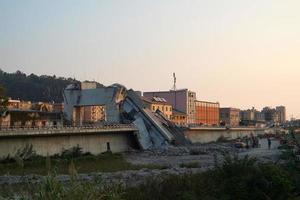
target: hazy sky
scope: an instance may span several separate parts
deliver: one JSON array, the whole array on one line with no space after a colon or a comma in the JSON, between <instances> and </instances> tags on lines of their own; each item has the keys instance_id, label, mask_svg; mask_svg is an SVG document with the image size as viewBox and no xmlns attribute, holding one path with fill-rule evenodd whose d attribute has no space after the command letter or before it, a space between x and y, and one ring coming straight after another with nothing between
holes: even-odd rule
<instances>
[{"instance_id":1,"label":"hazy sky","mask_svg":"<svg viewBox=\"0 0 300 200\"><path fill-rule=\"evenodd\" d=\"M287 105L288 116L300 117L300 8L300 0L135 0L30 0L0 0L0 68L9 72L20 70L26 73L31 73L73 77L82 80L96 80L107 85L117 82L123 84L128 88L145 91L156 90L169 90L172 86L172 72L177 74L177 88L188 88L196 92L199 100L219 101L222 106L245 108L282 105Z\"/></svg>"}]
</instances>

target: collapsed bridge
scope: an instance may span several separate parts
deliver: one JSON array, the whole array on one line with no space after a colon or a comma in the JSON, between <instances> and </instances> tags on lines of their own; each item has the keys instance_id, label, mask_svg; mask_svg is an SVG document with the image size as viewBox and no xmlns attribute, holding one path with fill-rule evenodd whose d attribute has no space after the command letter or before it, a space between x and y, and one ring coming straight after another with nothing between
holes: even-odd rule
<instances>
[{"instance_id":1,"label":"collapsed bridge","mask_svg":"<svg viewBox=\"0 0 300 200\"><path fill-rule=\"evenodd\" d=\"M64 112L67 122L73 125L83 125L85 122L85 115L89 114L86 108L97 107L102 111L101 116L102 121L97 123L104 123L111 124L109 123L134 124L137 129L138 129L137 138L139 145L141 149L166 149L171 144L182 145L189 144L189 142L185 137L183 131L170 121L159 111L154 113L144 106L142 99L134 90L128 90L123 86L119 84L115 84L107 87L98 87L89 83L88 85L80 85L76 84L70 85L65 89L63 94L64 98Z\"/></svg>"}]
</instances>

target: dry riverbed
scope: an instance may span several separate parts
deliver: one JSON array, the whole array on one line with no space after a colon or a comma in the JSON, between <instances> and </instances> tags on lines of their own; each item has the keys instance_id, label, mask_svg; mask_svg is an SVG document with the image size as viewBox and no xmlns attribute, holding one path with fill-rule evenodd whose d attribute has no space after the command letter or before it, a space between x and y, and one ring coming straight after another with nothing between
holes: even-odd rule
<instances>
[{"instance_id":1,"label":"dry riverbed","mask_svg":"<svg viewBox=\"0 0 300 200\"><path fill-rule=\"evenodd\" d=\"M170 175L190 174L202 172L212 168L215 166L216 161L221 162L224 152L226 152L232 155L236 154L242 157L248 155L252 157L256 157L259 161L266 162L274 162L278 161L280 154L280 150L278 150L279 142L273 139L271 150L268 149L266 139L261 139L259 148L241 149L235 149L232 142L220 143L215 143L195 145L188 147L171 147L167 150L163 151L133 151L122 154L123 158L129 163L134 166L135 165L145 166L149 165L161 167L154 169L147 168L132 170L122 170L115 172L101 172L81 173L77 175L77 179L83 181L91 181L98 178L105 184L120 184L127 187L136 186L145 182L149 178L161 178ZM19 176L5 175L0 177L0 186L1 190L6 192L10 190L25 190L44 180L46 176L38 175L29 175ZM56 178L60 181L67 184L71 181L71 176L67 175L57 175Z\"/></svg>"}]
</instances>

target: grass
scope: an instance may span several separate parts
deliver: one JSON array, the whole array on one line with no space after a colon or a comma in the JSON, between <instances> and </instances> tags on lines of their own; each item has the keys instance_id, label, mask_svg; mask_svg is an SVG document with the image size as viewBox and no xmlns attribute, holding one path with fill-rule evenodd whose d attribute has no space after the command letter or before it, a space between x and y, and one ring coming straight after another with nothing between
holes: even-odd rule
<instances>
[{"instance_id":1,"label":"grass","mask_svg":"<svg viewBox=\"0 0 300 200\"><path fill-rule=\"evenodd\" d=\"M199 168L199 163L197 162L191 162L189 163L181 163L180 166L182 168Z\"/></svg>"},{"instance_id":2,"label":"grass","mask_svg":"<svg viewBox=\"0 0 300 200\"><path fill-rule=\"evenodd\" d=\"M83 155L79 157L71 158L64 158L54 157L50 158L50 164L49 159L42 157L38 157L23 161L23 166L15 162L4 163L0 163L0 175L24 175L28 174L47 175L50 168L55 169L57 174L70 174L70 165L72 161L76 169L77 173L103 172L113 172L127 170L138 170L143 168L154 169L160 169L165 168L164 166L152 165L151 164L145 165L134 165L126 161L121 154L104 153L97 156L91 155Z\"/></svg>"},{"instance_id":3,"label":"grass","mask_svg":"<svg viewBox=\"0 0 300 200\"><path fill-rule=\"evenodd\" d=\"M190 155L207 155L208 153L206 151L202 150L195 149L191 149L190 151Z\"/></svg>"}]
</instances>

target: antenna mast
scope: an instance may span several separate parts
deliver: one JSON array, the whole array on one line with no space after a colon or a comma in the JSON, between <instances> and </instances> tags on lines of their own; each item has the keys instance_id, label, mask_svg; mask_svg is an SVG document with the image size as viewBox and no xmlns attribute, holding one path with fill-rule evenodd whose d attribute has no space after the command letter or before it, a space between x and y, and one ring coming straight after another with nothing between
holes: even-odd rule
<instances>
[{"instance_id":1,"label":"antenna mast","mask_svg":"<svg viewBox=\"0 0 300 200\"><path fill-rule=\"evenodd\" d=\"M174 72L173 75L173 90L176 91L176 76Z\"/></svg>"}]
</instances>

